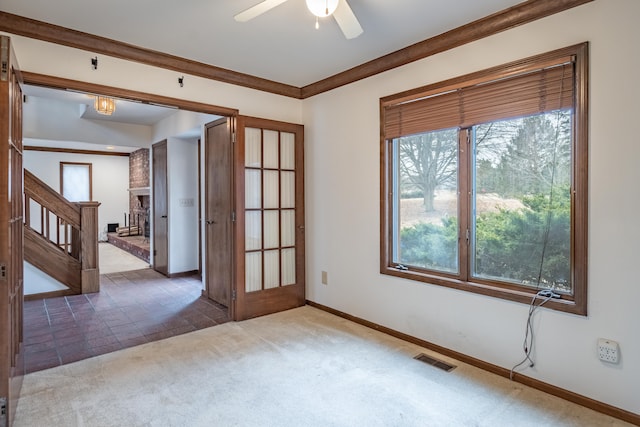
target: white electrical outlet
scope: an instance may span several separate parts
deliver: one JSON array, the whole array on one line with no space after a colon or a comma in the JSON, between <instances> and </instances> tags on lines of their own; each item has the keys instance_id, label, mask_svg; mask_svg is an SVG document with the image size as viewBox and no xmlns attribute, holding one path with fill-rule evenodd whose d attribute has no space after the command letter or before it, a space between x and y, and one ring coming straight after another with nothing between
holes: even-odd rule
<instances>
[{"instance_id":1,"label":"white electrical outlet","mask_svg":"<svg viewBox=\"0 0 640 427\"><path fill-rule=\"evenodd\" d=\"M599 359L606 362L613 363L618 363L619 359L619 347L616 341L600 338L598 341L598 351Z\"/></svg>"}]
</instances>

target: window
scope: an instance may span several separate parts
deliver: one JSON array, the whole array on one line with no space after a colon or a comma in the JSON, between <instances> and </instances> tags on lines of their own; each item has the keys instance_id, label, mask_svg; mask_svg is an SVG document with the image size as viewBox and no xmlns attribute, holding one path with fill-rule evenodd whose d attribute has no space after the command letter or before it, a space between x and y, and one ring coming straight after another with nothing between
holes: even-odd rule
<instances>
[{"instance_id":1,"label":"window","mask_svg":"<svg viewBox=\"0 0 640 427\"><path fill-rule=\"evenodd\" d=\"M61 193L68 201L75 202L79 202L92 201L92 163L87 163L60 162L60 185Z\"/></svg>"},{"instance_id":2,"label":"window","mask_svg":"<svg viewBox=\"0 0 640 427\"><path fill-rule=\"evenodd\" d=\"M527 303L538 290L550 289L559 296L545 306L586 316L587 266L587 65L588 44L574 46L381 99L381 273Z\"/></svg>"}]
</instances>

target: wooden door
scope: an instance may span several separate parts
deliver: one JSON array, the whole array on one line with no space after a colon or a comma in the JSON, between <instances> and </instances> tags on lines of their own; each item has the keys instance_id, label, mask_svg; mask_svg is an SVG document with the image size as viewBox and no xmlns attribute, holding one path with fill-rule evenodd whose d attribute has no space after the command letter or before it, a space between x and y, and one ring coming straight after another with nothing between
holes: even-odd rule
<instances>
[{"instance_id":1,"label":"wooden door","mask_svg":"<svg viewBox=\"0 0 640 427\"><path fill-rule=\"evenodd\" d=\"M237 120L237 142L235 146L235 177L237 221L235 234L236 254L234 320L241 320L305 305L304 188L303 126L293 124L240 116Z\"/></svg>"},{"instance_id":2,"label":"wooden door","mask_svg":"<svg viewBox=\"0 0 640 427\"><path fill-rule=\"evenodd\" d=\"M165 275L168 275L168 189L167 184L168 180L167 173L167 140L152 145L152 159L153 165L152 169L153 185L153 243L154 247L153 252L153 269Z\"/></svg>"},{"instance_id":3,"label":"wooden door","mask_svg":"<svg viewBox=\"0 0 640 427\"><path fill-rule=\"evenodd\" d=\"M22 149L22 96L20 73L11 46L9 37L0 36L0 172L0 247L0 426L11 425L14 417L24 372L24 356L22 351L23 333L23 176Z\"/></svg>"},{"instance_id":4,"label":"wooden door","mask_svg":"<svg viewBox=\"0 0 640 427\"><path fill-rule=\"evenodd\" d=\"M205 285L207 297L229 308L232 285L233 259L233 196L233 180L232 167L233 163L232 136L233 118L223 118L205 125L205 228L206 248Z\"/></svg>"}]
</instances>

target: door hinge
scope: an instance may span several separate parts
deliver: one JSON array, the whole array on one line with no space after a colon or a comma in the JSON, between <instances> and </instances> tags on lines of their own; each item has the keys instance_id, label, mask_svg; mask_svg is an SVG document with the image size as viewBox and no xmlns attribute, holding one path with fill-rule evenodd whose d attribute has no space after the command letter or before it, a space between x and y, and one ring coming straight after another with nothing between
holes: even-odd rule
<instances>
[{"instance_id":1,"label":"door hinge","mask_svg":"<svg viewBox=\"0 0 640 427\"><path fill-rule=\"evenodd\" d=\"M234 222L236 221L236 215L234 210L231 214L231 221Z\"/></svg>"},{"instance_id":2,"label":"door hinge","mask_svg":"<svg viewBox=\"0 0 640 427\"><path fill-rule=\"evenodd\" d=\"M234 132L233 131L231 135L232 143L236 143L236 133Z\"/></svg>"},{"instance_id":3,"label":"door hinge","mask_svg":"<svg viewBox=\"0 0 640 427\"><path fill-rule=\"evenodd\" d=\"M154 257L157 256L157 250L154 249L153 254Z\"/></svg>"},{"instance_id":4,"label":"door hinge","mask_svg":"<svg viewBox=\"0 0 640 427\"><path fill-rule=\"evenodd\" d=\"M1 64L0 75L0 81L8 81L9 77L9 52L10 54L9 47L9 38L2 35L0 45L0 60Z\"/></svg>"},{"instance_id":5,"label":"door hinge","mask_svg":"<svg viewBox=\"0 0 640 427\"><path fill-rule=\"evenodd\" d=\"M237 292L236 294L236 289L233 289L232 292L232 301L235 301L236 300Z\"/></svg>"},{"instance_id":6,"label":"door hinge","mask_svg":"<svg viewBox=\"0 0 640 427\"><path fill-rule=\"evenodd\" d=\"M468 245L470 238L470 232L468 228L466 231L466 239Z\"/></svg>"},{"instance_id":7,"label":"door hinge","mask_svg":"<svg viewBox=\"0 0 640 427\"><path fill-rule=\"evenodd\" d=\"M0 279L6 279L7 275L7 271L6 264L0 264Z\"/></svg>"},{"instance_id":8,"label":"door hinge","mask_svg":"<svg viewBox=\"0 0 640 427\"><path fill-rule=\"evenodd\" d=\"M8 426L7 413L7 398L5 397L1 397L0 400L0 427L6 427Z\"/></svg>"}]
</instances>

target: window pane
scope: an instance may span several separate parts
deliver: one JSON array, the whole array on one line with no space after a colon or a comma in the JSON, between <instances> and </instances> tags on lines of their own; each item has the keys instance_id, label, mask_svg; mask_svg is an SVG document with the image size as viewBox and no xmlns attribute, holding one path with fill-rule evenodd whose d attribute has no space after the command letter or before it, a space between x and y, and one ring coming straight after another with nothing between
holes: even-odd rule
<instances>
[{"instance_id":1,"label":"window pane","mask_svg":"<svg viewBox=\"0 0 640 427\"><path fill-rule=\"evenodd\" d=\"M269 289L279 287L280 283L280 261L279 250L274 250L270 251L264 251L264 272L265 276L264 281L264 289Z\"/></svg>"},{"instance_id":2,"label":"window pane","mask_svg":"<svg viewBox=\"0 0 640 427\"><path fill-rule=\"evenodd\" d=\"M276 211L264 211L264 248L266 249L279 247L279 237L280 233L279 224L280 221L279 216L279 211L275 210Z\"/></svg>"},{"instance_id":3,"label":"window pane","mask_svg":"<svg viewBox=\"0 0 640 427\"><path fill-rule=\"evenodd\" d=\"M261 171L259 170L247 169L245 172L245 207L248 209L261 209Z\"/></svg>"},{"instance_id":4,"label":"window pane","mask_svg":"<svg viewBox=\"0 0 640 427\"><path fill-rule=\"evenodd\" d=\"M288 246L295 246L295 210L282 210L281 213L281 246L285 247Z\"/></svg>"},{"instance_id":5,"label":"window pane","mask_svg":"<svg viewBox=\"0 0 640 427\"><path fill-rule=\"evenodd\" d=\"M475 153L474 174L472 249L472 274L478 278L494 279L541 288L549 288L571 292L570 276L571 254L571 113L569 109L511 120L499 121L473 127L473 140Z\"/></svg>"},{"instance_id":6,"label":"window pane","mask_svg":"<svg viewBox=\"0 0 640 427\"><path fill-rule=\"evenodd\" d=\"M264 168L269 168L278 169L278 151L279 153L278 144L278 132L269 130L264 130L264 154L263 152L264 160Z\"/></svg>"},{"instance_id":7,"label":"window pane","mask_svg":"<svg viewBox=\"0 0 640 427\"><path fill-rule=\"evenodd\" d=\"M290 248L288 249L283 249L281 254L282 256L282 286L290 285L296 283L296 276L295 253L295 248Z\"/></svg>"},{"instance_id":8,"label":"window pane","mask_svg":"<svg viewBox=\"0 0 640 427\"><path fill-rule=\"evenodd\" d=\"M260 252L245 253L245 286L246 292L253 292L262 290L262 253Z\"/></svg>"},{"instance_id":9,"label":"window pane","mask_svg":"<svg viewBox=\"0 0 640 427\"><path fill-rule=\"evenodd\" d=\"M278 190L279 185L278 178L279 174L278 171L265 170L263 174L264 180L264 209L279 208L279 194Z\"/></svg>"},{"instance_id":10,"label":"window pane","mask_svg":"<svg viewBox=\"0 0 640 427\"><path fill-rule=\"evenodd\" d=\"M250 167L261 167L261 130L253 128L245 128L245 166Z\"/></svg>"},{"instance_id":11,"label":"window pane","mask_svg":"<svg viewBox=\"0 0 640 427\"><path fill-rule=\"evenodd\" d=\"M283 132L281 135L281 169L286 169L295 170L295 135L292 133Z\"/></svg>"},{"instance_id":12,"label":"window pane","mask_svg":"<svg viewBox=\"0 0 640 427\"><path fill-rule=\"evenodd\" d=\"M458 129L447 129L394 139L394 236L394 262L401 264L452 273L458 272L458 177L457 169L458 137Z\"/></svg>"},{"instance_id":13,"label":"window pane","mask_svg":"<svg viewBox=\"0 0 640 427\"><path fill-rule=\"evenodd\" d=\"M77 164L61 163L63 176L62 177L63 188L62 189L62 195L69 201L73 202L90 201L91 197L90 191L91 187L90 179L91 175L91 164Z\"/></svg>"},{"instance_id":14,"label":"window pane","mask_svg":"<svg viewBox=\"0 0 640 427\"><path fill-rule=\"evenodd\" d=\"M295 208L295 172L291 172L281 171L281 208Z\"/></svg>"},{"instance_id":15,"label":"window pane","mask_svg":"<svg viewBox=\"0 0 640 427\"><path fill-rule=\"evenodd\" d=\"M245 250L258 250L262 249L262 212L258 211L247 211L245 214Z\"/></svg>"}]
</instances>

